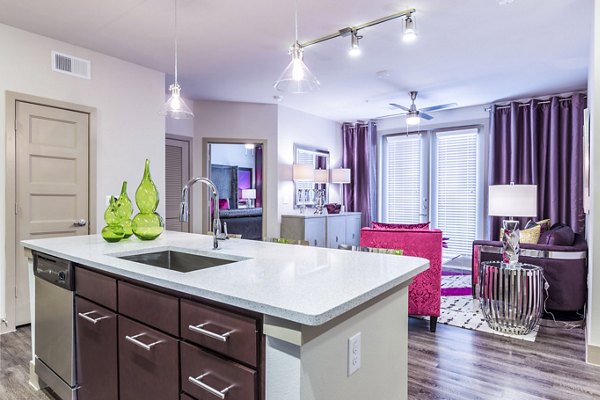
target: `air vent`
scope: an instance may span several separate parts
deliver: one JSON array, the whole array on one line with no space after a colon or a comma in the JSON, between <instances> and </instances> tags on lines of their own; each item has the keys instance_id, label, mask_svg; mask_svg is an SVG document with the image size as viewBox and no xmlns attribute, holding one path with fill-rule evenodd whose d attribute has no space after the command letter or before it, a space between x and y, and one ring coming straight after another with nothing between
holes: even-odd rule
<instances>
[{"instance_id":1,"label":"air vent","mask_svg":"<svg viewBox=\"0 0 600 400\"><path fill-rule=\"evenodd\" d=\"M58 72L86 79L91 79L91 63L90 61L54 51L52 51L52 71Z\"/></svg>"}]
</instances>

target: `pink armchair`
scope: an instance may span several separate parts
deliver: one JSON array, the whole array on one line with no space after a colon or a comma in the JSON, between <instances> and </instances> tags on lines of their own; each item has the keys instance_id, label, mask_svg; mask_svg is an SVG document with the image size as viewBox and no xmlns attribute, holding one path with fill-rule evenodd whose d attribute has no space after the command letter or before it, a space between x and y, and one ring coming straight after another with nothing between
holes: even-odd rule
<instances>
[{"instance_id":1,"label":"pink armchair","mask_svg":"<svg viewBox=\"0 0 600 400\"><path fill-rule=\"evenodd\" d=\"M409 315L422 315L430 317L430 331L435 333L437 320L440 315L441 289L442 231L438 229L430 230L385 229L361 228L360 245L366 247L397 249L402 249L404 255L426 258L430 261L430 267L415 277L409 288L408 311Z\"/></svg>"}]
</instances>

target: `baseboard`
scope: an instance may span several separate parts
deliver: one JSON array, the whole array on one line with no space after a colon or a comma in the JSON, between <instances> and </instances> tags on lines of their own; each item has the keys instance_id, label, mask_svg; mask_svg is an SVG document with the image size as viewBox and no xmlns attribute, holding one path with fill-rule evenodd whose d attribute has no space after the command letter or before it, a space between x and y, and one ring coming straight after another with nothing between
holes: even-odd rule
<instances>
[{"instance_id":1,"label":"baseboard","mask_svg":"<svg viewBox=\"0 0 600 400\"><path fill-rule=\"evenodd\" d=\"M586 347L586 361L587 363L595 365L600 366L600 346L592 345L588 344Z\"/></svg>"}]
</instances>

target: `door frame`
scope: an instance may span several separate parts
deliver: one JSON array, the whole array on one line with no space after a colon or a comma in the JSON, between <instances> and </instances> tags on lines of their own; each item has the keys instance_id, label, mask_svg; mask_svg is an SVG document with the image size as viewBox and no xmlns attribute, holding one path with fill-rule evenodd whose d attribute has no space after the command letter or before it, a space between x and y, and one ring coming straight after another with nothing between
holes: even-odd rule
<instances>
[{"instance_id":1,"label":"door frame","mask_svg":"<svg viewBox=\"0 0 600 400\"><path fill-rule=\"evenodd\" d=\"M263 161L262 180L263 184L262 191L262 237L267 238L267 213L266 213L268 202L267 192L266 167L268 164L268 139L246 138L230 138L208 137L202 137L202 176L208 177L211 161L209 151L209 144L245 144L249 143L258 144L263 147ZM207 232L211 231L210 223L211 219L209 215L209 207L202 207L201 211L203 228ZM206 185L203 185L201 189L201 197L208 200L208 191Z\"/></svg>"},{"instance_id":2,"label":"door frame","mask_svg":"<svg viewBox=\"0 0 600 400\"><path fill-rule=\"evenodd\" d=\"M188 143L189 171L189 175L190 179L194 176L193 173L193 137L168 133L166 133L165 138L166 139L176 140L186 142ZM193 213L189 213L189 220L188 224L189 228L189 233L193 233L193 224L194 218ZM189 204L193 204L193 191L189 191ZM166 147L166 141L165 144Z\"/></svg>"},{"instance_id":3,"label":"door frame","mask_svg":"<svg viewBox=\"0 0 600 400\"><path fill-rule=\"evenodd\" d=\"M0 322L0 334L15 331L15 301L16 281L14 264L16 264L16 218L15 214L16 194L16 102L22 102L74 111L88 114L88 162L89 166L88 173L88 232L97 232L96 214L97 204L97 175L96 171L97 159L96 149L97 135L97 110L92 107L16 92L6 91L5 96L6 105L5 118L5 225L4 233L5 243L5 254L4 258L5 274L3 281L4 289L5 317Z\"/></svg>"}]
</instances>

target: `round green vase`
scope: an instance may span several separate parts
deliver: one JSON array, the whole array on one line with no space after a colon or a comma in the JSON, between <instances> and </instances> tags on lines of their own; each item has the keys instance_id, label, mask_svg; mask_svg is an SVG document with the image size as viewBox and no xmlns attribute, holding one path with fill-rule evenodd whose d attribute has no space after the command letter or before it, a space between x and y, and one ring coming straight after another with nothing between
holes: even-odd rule
<instances>
[{"instance_id":1,"label":"round green vase","mask_svg":"<svg viewBox=\"0 0 600 400\"><path fill-rule=\"evenodd\" d=\"M101 233L103 238L108 242L117 242L121 240L124 236L124 231L120 223L120 220L117 214L116 200L115 197L111 196L109 204L104 214L104 219L107 225L102 229Z\"/></svg>"},{"instance_id":2,"label":"round green vase","mask_svg":"<svg viewBox=\"0 0 600 400\"><path fill-rule=\"evenodd\" d=\"M135 196L136 203L140 212L132 219L132 231L140 240L152 240L158 237L164 231L164 222L161 216L155 212L159 203L159 192L151 178L148 159L146 159L144 174L141 182L136 191Z\"/></svg>"}]
</instances>

